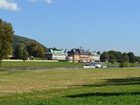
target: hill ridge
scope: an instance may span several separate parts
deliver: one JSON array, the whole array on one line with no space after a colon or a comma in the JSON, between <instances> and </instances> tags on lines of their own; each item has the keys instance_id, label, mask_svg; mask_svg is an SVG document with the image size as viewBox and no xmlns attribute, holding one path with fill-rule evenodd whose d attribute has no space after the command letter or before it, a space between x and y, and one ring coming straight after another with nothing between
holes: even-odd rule
<instances>
[{"instance_id":1,"label":"hill ridge","mask_svg":"<svg viewBox=\"0 0 140 105\"><path fill-rule=\"evenodd\" d=\"M45 51L47 51L47 47L42 44L39 42L33 39L22 36L16 35L14 35L13 38L13 48L19 44L24 44L26 46L30 43L35 43L43 47Z\"/></svg>"}]
</instances>

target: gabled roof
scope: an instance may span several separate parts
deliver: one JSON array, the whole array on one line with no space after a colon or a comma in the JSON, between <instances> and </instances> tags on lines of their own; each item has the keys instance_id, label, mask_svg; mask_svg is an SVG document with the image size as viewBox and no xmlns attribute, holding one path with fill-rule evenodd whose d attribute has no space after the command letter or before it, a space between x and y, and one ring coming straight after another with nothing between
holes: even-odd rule
<instances>
[{"instance_id":1,"label":"gabled roof","mask_svg":"<svg viewBox=\"0 0 140 105\"><path fill-rule=\"evenodd\" d=\"M72 50L67 53L69 54L82 55L92 55L92 53L83 49L72 49Z\"/></svg>"}]
</instances>

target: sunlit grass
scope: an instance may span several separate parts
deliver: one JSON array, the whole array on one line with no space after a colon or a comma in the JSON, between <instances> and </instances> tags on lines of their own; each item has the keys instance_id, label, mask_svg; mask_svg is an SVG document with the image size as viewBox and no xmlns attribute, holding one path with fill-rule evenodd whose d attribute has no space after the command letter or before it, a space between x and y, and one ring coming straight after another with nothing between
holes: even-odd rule
<instances>
[{"instance_id":1,"label":"sunlit grass","mask_svg":"<svg viewBox=\"0 0 140 105\"><path fill-rule=\"evenodd\" d=\"M46 66L53 67L60 67L75 66L83 66L84 64L83 63L79 63L65 62L41 62L43 61L38 62L40 61L36 62L32 61L28 62L24 61L22 62L2 62L1 66L4 67L23 67L21 66L30 67L30 66L33 67L31 66L39 67L43 66L48 67Z\"/></svg>"},{"instance_id":2,"label":"sunlit grass","mask_svg":"<svg viewBox=\"0 0 140 105\"><path fill-rule=\"evenodd\" d=\"M10 104L17 105L75 105L94 105L92 104L101 105L139 105L140 99L139 100L140 94L140 72L139 68L125 68L123 69L117 68L115 69L86 69L64 70L44 70L26 71L22 70L18 71L17 70L13 71L1 71L0 74L0 105L12 105Z\"/></svg>"}]
</instances>

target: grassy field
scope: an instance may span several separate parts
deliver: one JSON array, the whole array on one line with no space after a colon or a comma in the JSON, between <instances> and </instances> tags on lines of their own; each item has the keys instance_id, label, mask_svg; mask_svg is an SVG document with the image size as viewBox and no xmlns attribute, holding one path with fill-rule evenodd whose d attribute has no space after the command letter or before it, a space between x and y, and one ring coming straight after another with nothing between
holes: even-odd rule
<instances>
[{"instance_id":1,"label":"grassy field","mask_svg":"<svg viewBox=\"0 0 140 105\"><path fill-rule=\"evenodd\" d=\"M65 62L47 62L43 61L45 62L41 61L28 61L30 62L26 61L17 62L19 61L15 62L17 61L14 62L6 61L1 63L1 69L2 67L7 68L9 69L10 68L14 68L23 69L27 67L30 68L34 68L32 69L36 68L40 68L40 69L44 67L50 68L61 67L72 67L70 68L75 67L82 67L86 64L84 63L79 63ZM109 67L120 67L120 63L112 63L114 64L110 63L104 63ZM140 67L140 64L138 63L129 63L129 66L132 67Z\"/></svg>"},{"instance_id":2,"label":"grassy field","mask_svg":"<svg viewBox=\"0 0 140 105\"><path fill-rule=\"evenodd\" d=\"M79 68L83 67L84 63L78 63L64 62L40 62L42 61L38 62L33 62L35 61L31 62L26 62L22 61L24 62L3 62L2 61L0 70L7 70L11 69L9 70L13 69L22 70L26 70L27 68L27 70L31 69L32 70L37 69L41 70L39 69L45 69L54 68L58 67L57 68L61 67L60 68L64 67L67 68Z\"/></svg>"},{"instance_id":3,"label":"grassy field","mask_svg":"<svg viewBox=\"0 0 140 105\"><path fill-rule=\"evenodd\" d=\"M0 71L0 105L139 105L140 101L140 69L138 68L118 68L114 69L89 69L61 70L34 70L36 71L26 70L27 71L22 70L18 71L16 70Z\"/></svg>"}]
</instances>

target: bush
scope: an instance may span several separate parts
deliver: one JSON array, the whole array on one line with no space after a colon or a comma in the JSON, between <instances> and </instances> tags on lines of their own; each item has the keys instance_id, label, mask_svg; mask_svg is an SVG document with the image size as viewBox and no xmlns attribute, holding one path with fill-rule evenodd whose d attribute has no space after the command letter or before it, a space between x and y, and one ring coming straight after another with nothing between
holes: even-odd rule
<instances>
[{"instance_id":1,"label":"bush","mask_svg":"<svg viewBox=\"0 0 140 105\"><path fill-rule=\"evenodd\" d=\"M130 64L127 62L122 62L121 64L120 62L120 67L130 67Z\"/></svg>"}]
</instances>

